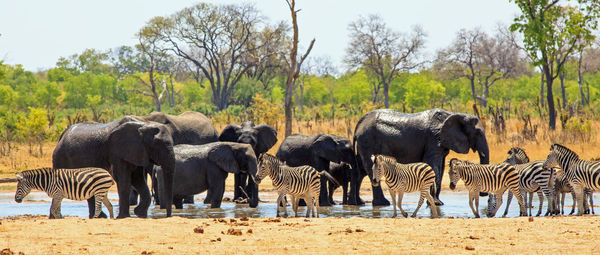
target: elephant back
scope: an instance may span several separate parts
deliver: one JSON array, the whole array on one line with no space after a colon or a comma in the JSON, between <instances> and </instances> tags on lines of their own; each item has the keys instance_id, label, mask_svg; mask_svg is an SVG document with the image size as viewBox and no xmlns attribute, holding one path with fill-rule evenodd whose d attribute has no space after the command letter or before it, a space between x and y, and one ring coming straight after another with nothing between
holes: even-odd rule
<instances>
[{"instance_id":1,"label":"elephant back","mask_svg":"<svg viewBox=\"0 0 600 255\"><path fill-rule=\"evenodd\" d=\"M146 116L142 116L141 118L146 121L154 121L166 125L171 132L174 144L204 144L218 141L218 133L211 120L203 114L198 112L187 111L179 115L171 115L158 112L154 112Z\"/></svg>"}]
</instances>

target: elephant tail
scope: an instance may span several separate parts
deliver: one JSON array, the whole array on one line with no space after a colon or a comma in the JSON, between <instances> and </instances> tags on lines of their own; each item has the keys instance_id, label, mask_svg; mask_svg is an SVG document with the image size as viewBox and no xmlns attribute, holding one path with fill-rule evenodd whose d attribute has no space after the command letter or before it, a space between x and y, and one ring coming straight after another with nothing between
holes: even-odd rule
<instances>
[{"instance_id":1,"label":"elephant tail","mask_svg":"<svg viewBox=\"0 0 600 255\"><path fill-rule=\"evenodd\" d=\"M339 186L341 186L341 184L331 175L325 170L318 172L320 177L322 175L324 175L325 176L336 185Z\"/></svg>"}]
</instances>

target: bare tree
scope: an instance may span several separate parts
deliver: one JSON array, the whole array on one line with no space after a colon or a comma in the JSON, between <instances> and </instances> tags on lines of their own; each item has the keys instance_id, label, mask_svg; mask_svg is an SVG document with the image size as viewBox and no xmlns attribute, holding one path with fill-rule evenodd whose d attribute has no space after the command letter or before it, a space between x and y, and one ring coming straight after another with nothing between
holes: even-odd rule
<instances>
[{"instance_id":1,"label":"bare tree","mask_svg":"<svg viewBox=\"0 0 600 255\"><path fill-rule=\"evenodd\" d=\"M467 30L462 29L458 32L456 38L452 44L447 48L438 52L436 67L443 72L447 72L451 78L456 78L463 77L469 80L473 99L479 102L482 106L487 107L490 87L499 80L509 78L520 75L527 70L526 63L520 53L519 49L514 47L510 38L499 32L492 37L483 32L479 29ZM480 87L479 93L477 87Z\"/></svg>"},{"instance_id":2,"label":"bare tree","mask_svg":"<svg viewBox=\"0 0 600 255\"><path fill-rule=\"evenodd\" d=\"M585 73L591 73L600 71L600 51L599 42L595 40L595 43L589 47L582 48L579 52L577 61L578 77L578 82L580 93L580 99L582 106L590 103L589 96L589 84L584 78ZM586 87L584 90L584 83Z\"/></svg>"},{"instance_id":3,"label":"bare tree","mask_svg":"<svg viewBox=\"0 0 600 255\"><path fill-rule=\"evenodd\" d=\"M312 49L315 39L312 39L307 50L304 55L297 59L298 44L299 40L298 35L297 14L300 10L295 9L295 0L286 0L291 13L293 29L293 34L292 47L289 54L289 59L287 59L287 64L288 74L287 78L284 102L285 106L285 137L291 135L292 131L292 98L295 87L296 80L298 79L302 64L305 60Z\"/></svg>"},{"instance_id":4,"label":"bare tree","mask_svg":"<svg viewBox=\"0 0 600 255\"><path fill-rule=\"evenodd\" d=\"M254 38L250 42L250 51L245 60L251 67L247 74L247 76L260 82L265 90L269 89L271 81L277 76L281 74L285 68L286 64L284 55L290 51L291 45L291 39L288 34L290 28L285 22L281 22L273 26L268 25L266 26L259 32L254 34Z\"/></svg>"},{"instance_id":5,"label":"bare tree","mask_svg":"<svg viewBox=\"0 0 600 255\"><path fill-rule=\"evenodd\" d=\"M253 64L246 60L246 56L250 51L250 41L257 25L262 22L262 18L256 8L252 5L216 5L201 3L182 10L168 18L156 17L148 23L161 28L156 30L166 47L182 58L190 62L197 75L195 79L200 80L200 74L209 82L212 93L213 102L220 111L227 108L230 96L236 83L244 76Z\"/></svg>"},{"instance_id":6,"label":"bare tree","mask_svg":"<svg viewBox=\"0 0 600 255\"><path fill-rule=\"evenodd\" d=\"M376 15L370 15L366 17L359 17L359 19L349 24L348 28L350 33L350 43L346 50L346 55L344 60L350 69L366 68L368 72L372 72L376 78L376 88L383 88L385 108L389 108L389 95L388 97L389 85L396 76L398 72L411 70L421 66L422 62L419 61L419 55L424 46L425 33L420 27L416 26L413 29L412 34L408 35L399 33L390 29L380 16Z\"/></svg>"}]
</instances>

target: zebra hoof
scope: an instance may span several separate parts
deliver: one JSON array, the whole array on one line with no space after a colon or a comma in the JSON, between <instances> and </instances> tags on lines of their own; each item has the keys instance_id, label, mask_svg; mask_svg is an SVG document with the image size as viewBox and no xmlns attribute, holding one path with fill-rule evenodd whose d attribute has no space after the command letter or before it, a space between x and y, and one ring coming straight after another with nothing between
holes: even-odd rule
<instances>
[{"instance_id":1,"label":"zebra hoof","mask_svg":"<svg viewBox=\"0 0 600 255\"><path fill-rule=\"evenodd\" d=\"M436 198L433 200L435 200L435 204L438 206L444 205L444 203L440 200Z\"/></svg>"},{"instance_id":2,"label":"zebra hoof","mask_svg":"<svg viewBox=\"0 0 600 255\"><path fill-rule=\"evenodd\" d=\"M417 214L415 213L414 212L411 216L412 218L416 218Z\"/></svg>"}]
</instances>

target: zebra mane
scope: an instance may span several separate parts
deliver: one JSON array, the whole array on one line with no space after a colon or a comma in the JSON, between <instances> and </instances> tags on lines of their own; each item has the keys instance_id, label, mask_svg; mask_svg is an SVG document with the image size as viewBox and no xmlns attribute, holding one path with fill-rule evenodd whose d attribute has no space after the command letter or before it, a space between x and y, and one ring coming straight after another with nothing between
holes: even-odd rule
<instances>
[{"instance_id":1,"label":"zebra mane","mask_svg":"<svg viewBox=\"0 0 600 255\"><path fill-rule=\"evenodd\" d=\"M461 160L457 158L453 158L449 160L449 165L452 165L453 160L454 161L458 162L458 165L474 165L476 164L466 160Z\"/></svg>"},{"instance_id":2,"label":"zebra mane","mask_svg":"<svg viewBox=\"0 0 600 255\"><path fill-rule=\"evenodd\" d=\"M31 176L36 175L42 172L49 172L53 169L49 167L45 167L41 168L25 170L17 174L23 177L27 177Z\"/></svg>"},{"instance_id":3,"label":"zebra mane","mask_svg":"<svg viewBox=\"0 0 600 255\"><path fill-rule=\"evenodd\" d=\"M551 146L551 150L555 149L559 152L574 159L579 159L579 155L570 149L562 145L558 144L554 144Z\"/></svg>"},{"instance_id":4,"label":"zebra mane","mask_svg":"<svg viewBox=\"0 0 600 255\"><path fill-rule=\"evenodd\" d=\"M527 161L530 161L530 159L528 155L526 154L525 150L519 147L512 147L508 152L509 155L513 155L517 154L522 153L522 155L524 155Z\"/></svg>"},{"instance_id":5,"label":"zebra mane","mask_svg":"<svg viewBox=\"0 0 600 255\"><path fill-rule=\"evenodd\" d=\"M274 163L278 165L284 165L284 163L276 157L272 155L267 153L263 153L259 158L259 163L265 161L266 159L266 161Z\"/></svg>"},{"instance_id":6,"label":"zebra mane","mask_svg":"<svg viewBox=\"0 0 600 255\"><path fill-rule=\"evenodd\" d=\"M380 157L383 162L390 163L397 163L397 160L393 157L381 154L374 154L376 155L372 155L372 160L374 164L376 160L376 159Z\"/></svg>"}]
</instances>

